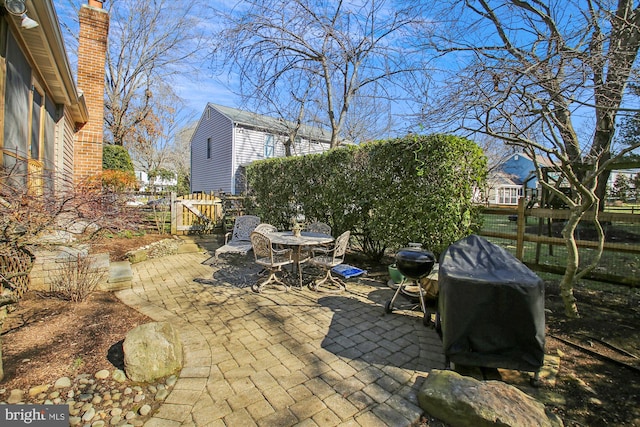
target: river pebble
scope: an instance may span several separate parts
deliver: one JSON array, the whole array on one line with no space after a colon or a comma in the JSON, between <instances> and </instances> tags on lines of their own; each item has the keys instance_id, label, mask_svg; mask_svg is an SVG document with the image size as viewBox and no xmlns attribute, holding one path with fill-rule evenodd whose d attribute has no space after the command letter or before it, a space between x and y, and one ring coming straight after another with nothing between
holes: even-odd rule
<instances>
[{"instance_id":1,"label":"river pebble","mask_svg":"<svg viewBox=\"0 0 640 427\"><path fill-rule=\"evenodd\" d=\"M142 426L153 414L167 397L177 380L175 375L153 384L139 385L134 385L127 379L122 370L116 369L111 372L107 370L98 371L94 375L86 374L81 374L73 378L61 377L52 384L44 384L24 390L14 389L15 390L0 389L0 404L65 404L69 406L69 426L84 426L97 427L130 425L135 426ZM149 392L153 397L146 398ZM144 401L149 401L141 406Z\"/></svg>"}]
</instances>

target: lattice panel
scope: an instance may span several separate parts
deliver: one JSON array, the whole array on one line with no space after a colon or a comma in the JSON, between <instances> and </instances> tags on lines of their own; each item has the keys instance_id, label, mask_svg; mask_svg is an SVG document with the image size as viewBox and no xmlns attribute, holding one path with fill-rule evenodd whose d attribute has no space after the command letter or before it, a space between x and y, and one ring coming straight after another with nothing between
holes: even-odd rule
<instances>
[{"instance_id":1,"label":"lattice panel","mask_svg":"<svg viewBox=\"0 0 640 427\"><path fill-rule=\"evenodd\" d=\"M30 273L33 263L31 258L28 254L7 246L2 246L0 249L0 283L2 287L11 289L19 299L28 289L30 284Z\"/></svg>"}]
</instances>

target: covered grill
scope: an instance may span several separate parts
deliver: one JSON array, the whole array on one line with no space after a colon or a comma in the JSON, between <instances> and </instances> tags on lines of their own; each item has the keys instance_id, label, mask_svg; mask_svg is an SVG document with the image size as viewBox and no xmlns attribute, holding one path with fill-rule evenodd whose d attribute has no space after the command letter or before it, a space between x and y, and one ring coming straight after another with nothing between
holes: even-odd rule
<instances>
[{"instance_id":1,"label":"covered grill","mask_svg":"<svg viewBox=\"0 0 640 427\"><path fill-rule=\"evenodd\" d=\"M538 379L538 373L543 364L545 335L544 300L544 283L538 276L507 251L475 235L471 235L451 245L441 256L439 271L439 296L436 326L441 333L444 352L448 362L469 366L512 369L537 373L533 381Z\"/></svg>"}]
</instances>

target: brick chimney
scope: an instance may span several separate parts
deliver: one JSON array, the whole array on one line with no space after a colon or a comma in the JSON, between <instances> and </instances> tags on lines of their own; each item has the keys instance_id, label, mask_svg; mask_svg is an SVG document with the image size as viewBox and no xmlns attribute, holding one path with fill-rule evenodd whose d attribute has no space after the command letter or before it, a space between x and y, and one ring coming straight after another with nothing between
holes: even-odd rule
<instances>
[{"instance_id":1,"label":"brick chimney","mask_svg":"<svg viewBox=\"0 0 640 427\"><path fill-rule=\"evenodd\" d=\"M102 7L102 0L89 0L89 5L82 5L79 14L79 37L77 83L79 89L84 95L90 119L87 123L77 125L81 129L75 134L74 155L74 177L76 182L102 172L103 136L104 107L105 69L106 54L109 25L109 15Z\"/></svg>"}]
</instances>

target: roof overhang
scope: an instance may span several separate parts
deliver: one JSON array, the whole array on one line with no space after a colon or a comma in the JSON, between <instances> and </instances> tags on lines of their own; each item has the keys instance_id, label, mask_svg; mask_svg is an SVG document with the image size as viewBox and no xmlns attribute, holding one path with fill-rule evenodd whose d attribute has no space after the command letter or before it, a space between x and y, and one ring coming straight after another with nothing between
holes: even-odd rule
<instances>
[{"instance_id":1,"label":"roof overhang","mask_svg":"<svg viewBox=\"0 0 640 427\"><path fill-rule=\"evenodd\" d=\"M55 103L65 105L71 113L73 120L78 123L86 123L88 119L88 111L84 97L75 84L59 23L52 0L25 0L28 16L39 24L37 28L25 29L20 28L20 17L9 14L5 15L13 30L13 33L21 45L40 76L47 92Z\"/></svg>"}]
</instances>

